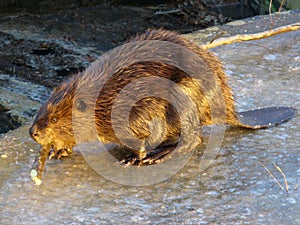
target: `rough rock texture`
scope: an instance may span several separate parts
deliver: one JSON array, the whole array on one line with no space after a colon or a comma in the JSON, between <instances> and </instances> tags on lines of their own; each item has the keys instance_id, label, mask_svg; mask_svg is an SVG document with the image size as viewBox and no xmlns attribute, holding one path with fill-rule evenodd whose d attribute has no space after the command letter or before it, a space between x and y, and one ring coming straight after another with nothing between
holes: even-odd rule
<instances>
[{"instance_id":1,"label":"rough rock texture","mask_svg":"<svg viewBox=\"0 0 300 225\"><path fill-rule=\"evenodd\" d=\"M0 17L0 71L0 103L5 111L17 116L22 125L19 129L0 135L0 224L129 224L291 224L299 225L299 207L300 203L299 186L299 155L300 125L299 114L289 122L275 128L253 132L238 130L229 130L218 156L204 172L199 170L201 159L200 151L195 153L187 165L175 175L164 182L144 187L125 186L111 182L96 173L78 153L64 160L53 160L48 163L44 178L44 184L39 187L34 186L29 177L32 164L39 148L31 139L28 134L29 123L34 112L49 95L52 87L68 77L68 70L89 66L89 62L105 51L121 43L135 32L142 32L147 26L139 25L135 20L125 19L122 9L115 20L98 14L98 8L88 10L64 12L53 15L38 16L34 15L4 16ZM300 110L299 75L299 31L283 34L263 40L218 47L213 50L223 62L240 110L274 105L293 106ZM187 37L200 42L210 40L223 29L231 34L255 32L268 29L270 24L268 15L249 19L189 34ZM300 12L295 11L274 15L275 26L299 22ZM289 186L288 194L277 185L260 163L268 167L283 186L284 180L273 164L279 165L286 175ZM134 11L135 18L140 19L139 11Z\"/></svg>"}]
</instances>

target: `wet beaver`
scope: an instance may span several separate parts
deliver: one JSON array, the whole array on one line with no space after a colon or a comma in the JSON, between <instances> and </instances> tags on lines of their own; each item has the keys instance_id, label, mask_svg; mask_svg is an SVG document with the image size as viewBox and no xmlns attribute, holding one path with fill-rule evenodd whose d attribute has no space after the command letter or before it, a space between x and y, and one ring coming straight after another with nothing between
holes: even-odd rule
<instances>
[{"instance_id":1,"label":"wet beaver","mask_svg":"<svg viewBox=\"0 0 300 225\"><path fill-rule=\"evenodd\" d=\"M114 143L120 146L131 150L133 154L132 160L125 162L138 165L158 163L169 158L173 155L192 150L201 143L201 126L216 124L227 124L234 126L256 129L271 126L287 120L294 116L295 109L286 107L274 107L237 113L235 109L233 96L221 64L214 55L182 37L176 33L160 29L161 30L149 30L144 34L132 38L125 47L121 47L114 52L114 60L103 57L97 60L86 70L72 77L55 89L53 93L37 113L29 132L32 138L43 147L31 173L34 181L39 185L46 158L66 156L72 153L72 148L78 143L98 140L104 143ZM180 143L180 148L163 148ZM142 54L137 59L131 60L132 55ZM152 152L156 147L161 150ZM149 58L149 53L155 57ZM165 54L161 59L159 54ZM91 114L91 120L87 119Z\"/></svg>"}]
</instances>

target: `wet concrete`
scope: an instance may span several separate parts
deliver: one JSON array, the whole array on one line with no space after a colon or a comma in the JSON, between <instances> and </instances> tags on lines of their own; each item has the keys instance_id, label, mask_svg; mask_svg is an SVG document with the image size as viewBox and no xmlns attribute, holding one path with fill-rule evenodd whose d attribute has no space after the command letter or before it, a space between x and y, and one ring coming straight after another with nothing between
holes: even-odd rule
<instances>
[{"instance_id":1,"label":"wet concrete","mask_svg":"<svg viewBox=\"0 0 300 225\"><path fill-rule=\"evenodd\" d=\"M49 89L39 84L28 83L25 79L17 78L15 82L8 79L6 74L2 74L1 79L7 79L9 84L1 87L2 101L9 99L13 102L21 99L22 103L13 105L17 108L23 105L17 114L24 119L24 126L0 136L0 224L178 224L300 224L300 190L299 186L300 180L300 133L299 112L293 120L273 128L255 131L249 131L237 129L229 129L224 137L221 150L216 158L205 171L198 170L201 159L200 149L192 157L185 167L173 176L163 182L148 186L136 187L121 185L107 180L92 170L78 151L71 157L61 160L55 160L48 162L41 186L34 186L30 179L31 166L39 148L28 136L29 121L32 114L30 110L38 107L49 94ZM300 110L300 60L299 56L300 42L298 31L279 35L263 40L219 47L213 50L225 64L225 69L230 79L230 84L236 97L237 107L240 110L271 106L292 106ZM274 168L274 163L284 171L290 191L281 190L262 165L266 165L284 187L283 176Z\"/></svg>"}]
</instances>

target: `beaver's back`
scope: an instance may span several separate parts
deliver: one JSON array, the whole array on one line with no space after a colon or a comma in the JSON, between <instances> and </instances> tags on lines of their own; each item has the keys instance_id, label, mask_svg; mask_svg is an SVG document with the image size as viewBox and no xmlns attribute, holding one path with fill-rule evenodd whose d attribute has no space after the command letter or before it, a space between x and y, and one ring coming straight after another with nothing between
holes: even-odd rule
<instances>
[{"instance_id":1,"label":"beaver's back","mask_svg":"<svg viewBox=\"0 0 300 225\"><path fill-rule=\"evenodd\" d=\"M205 109L211 108L212 105L220 105L220 107L226 106L226 123L233 125L240 125L236 117L235 109L234 104L234 99L232 94L231 89L228 84L228 80L221 63L212 53L202 48L198 45L186 39L180 35L175 32L160 29L158 30L149 30L145 33L137 36L131 39L130 41L135 41L154 40L170 42L181 46L197 54L209 68L210 74L213 75L212 80L216 80L216 86L212 87L211 93L215 93L210 96L206 96L208 100L211 105L210 107L204 106ZM203 97L203 87L198 87L197 82L193 82L192 79L185 79L180 82L182 87L185 87L185 89L190 91L190 95L194 97L195 102L199 102ZM204 125L212 124L211 118L206 116L202 117ZM218 95L218 91L217 88L220 88L223 99L213 97ZM204 81L201 78L201 71L199 71L200 75L200 79L197 80L200 81L200 85L205 85ZM197 105L199 110L203 108L203 102ZM205 95L210 95L209 93L205 93ZM173 75L168 74L168 77ZM208 68L202 68L205 70ZM180 73L181 76L183 73ZM223 109L220 109L221 112ZM174 77L174 71L173 74Z\"/></svg>"},{"instance_id":2,"label":"beaver's back","mask_svg":"<svg viewBox=\"0 0 300 225\"><path fill-rule=\"evenodd\" d=\"M152 91L155 95L168 96L173 99L177 97L170 93L170 88L162 85L154 85L146 80L139 83L138 80L142 78L158 77L167 79L177 84L196 106L200 124L198 125L209 125L215 123L227 123L235 125L237 124L232 94L227 82L227 78L218 59L210 53L175 33L170 31L160 30L150 30L144 34L133 38L129 42L151 40L164 41L179 45L197 54L203 61L206 68L199 72L200 79L193 78L188 74L175 66L160 62L153 62L145 61L128 65L113 75L103 87L97 99L96 109L97 129L101 140L109 142L118 142L118 137L116 137L112 124L122 124L123 117L117 117L111 118L113 106L117 103L119 111L124 111L131 99L139 99L131 109L129 124L130 122L131 131L127 134L125 128L123 136L129 136L132 130L137 139L147 139L151 133L149 125L153 119L158 118L167 123L165 125L166 131L163 136L164 141L179 135L181 130L182 122L179 117L180 112L177 112L174 106L164 98L155 97L151 96L138 98L144 89L147 93ZM209 69L211 76L212 84L207 88L206 81L201 79L201 74ZM137 82L137 85L132 86L130 90L124 91L124 88L133 82ZM115 101L121 91L125 98ZM179 98L175 100L182 105L187 104ZM158 139L163 138L158 135Z\"/></svg>"}]
</instances>

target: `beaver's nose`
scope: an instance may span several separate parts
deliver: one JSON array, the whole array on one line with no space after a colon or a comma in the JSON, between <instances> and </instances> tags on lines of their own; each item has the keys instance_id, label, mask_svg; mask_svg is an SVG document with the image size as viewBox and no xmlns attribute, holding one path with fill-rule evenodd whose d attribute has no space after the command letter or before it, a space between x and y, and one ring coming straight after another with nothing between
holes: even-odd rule
<instances>
[{"instance_id":1,"label":"beaver's nose","mask_svg":"<svg viewBox=\"0 0 300 225\"><path fill-rule=\"evenodd\" d=\"M29 130L29 133L31 137L35 140L40 136L40 134L36 128L36 126L32 126Z\"/></svg>"}]
</instances>

